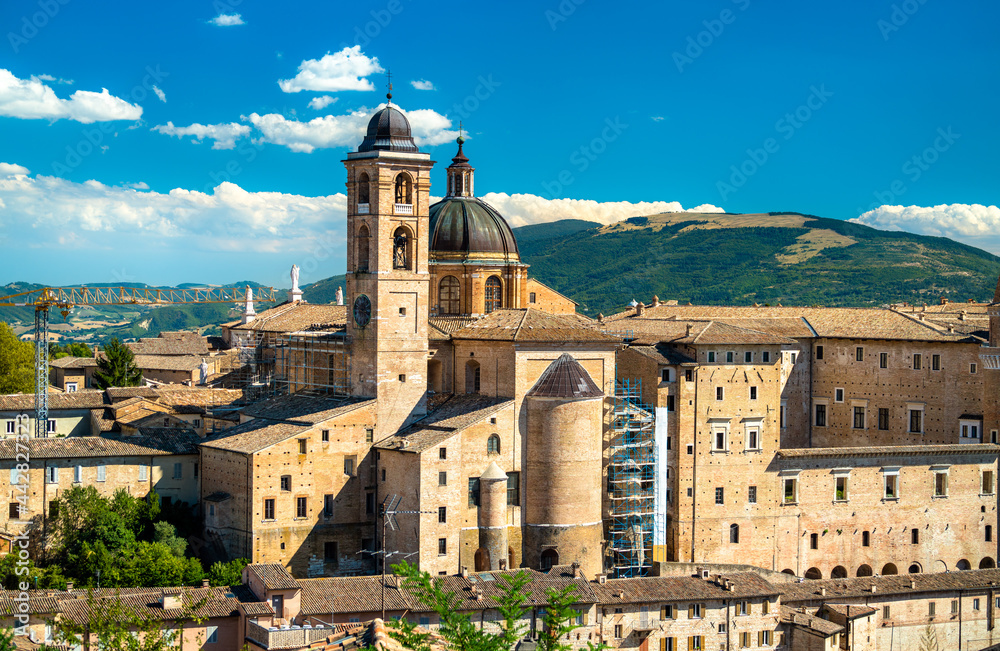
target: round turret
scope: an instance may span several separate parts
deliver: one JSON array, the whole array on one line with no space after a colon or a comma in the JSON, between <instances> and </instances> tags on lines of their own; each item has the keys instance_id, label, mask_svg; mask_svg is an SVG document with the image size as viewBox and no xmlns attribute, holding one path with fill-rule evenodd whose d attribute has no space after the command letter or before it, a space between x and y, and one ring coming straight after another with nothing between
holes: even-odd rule
<instances>
[{"instance_id":1,"label":"round turret","mask_svg":"<svg viewBox=\"0 0 1000 651\"><path fill-rule=\"evenodd\" d=\"M479 542L480 547L476 554L476 571L499 570L501 562L506 562L508 545L507 526L507 475L493 460L480 477L480 503L478 511Z\"/></svg>"}]
</instances>

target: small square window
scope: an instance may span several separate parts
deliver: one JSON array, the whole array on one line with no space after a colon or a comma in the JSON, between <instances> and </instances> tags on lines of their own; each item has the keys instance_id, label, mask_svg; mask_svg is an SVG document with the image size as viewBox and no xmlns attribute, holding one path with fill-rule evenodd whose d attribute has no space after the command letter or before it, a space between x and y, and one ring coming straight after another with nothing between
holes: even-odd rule
<instances>
[{"instance_id":1,"label":"small square window","mask_svg":"<svg viewBox=\"0 0 1000 651\"><path fill-rule=\"evenodd\" d=\"M329 434L329 430L325 429L321 431L321 438L322 442L329 442L330 438Z\"/></svg>"},{"instance_id":2,"label":"small square window","mask_svg":"<svg viewBox=\"0 0 1000 651\"><path fill-rule=\"evenodd\" d=\"M406 314L406 308L404 307L400 307L399 310L399 315L401 316L405 316Z\"/></svg>"},{"instance_id":3,"label":"small square window","mask_svg":"<svg viewBox=\"0 0 1000 651\"><path fill-rule=\"evenodd\" d=\"M714 363L716 360L716 355L715 351L708 351L707 356L707 361L710 363Z\"/></svg>"},{"instance_id":4,"label":"small square window","mask_svg":"<svg viewBox=\"0 0 1000 651\"><path fill-rule=\"evenodd\" d=\"M912 366L914 370L920 370L922 367L922 355L918 353L913 355L912 360Z\"/></svg>"},{"instance_id":5,"label":"small square window","mask_svg":"<svg viewBox=\"0 0 1000 651\"><path fill-rule=\"evenodd\" d=\"M406 375L404 374L399 374L398 378L399 382L404 383L406 382Z\"/></svg>"},{"instance_id":6,"label":"small square window","mask_svg":"<svg viewBox=\"0 0 1000 651\"><path fill-rule=\"evenodd\" d=\"M446 471L442 471L440 472L439 473L439 486L446 486L447 484L447 473Z\"/></svg>"},{"instance_id":7,"label":"small square window","mask_svg":"<svg viewBox=\"0 0 1000 651\"><path fill-rule=\"evenodd\" d=\"M752 504L757 504L757 486L748 486L748 502Z\"/></svg>"},{"instance_id":8,"label":"small square window","mask_svg":"<svg viewBox=\"0 0 1000 651\"><path fill-rule=\"evenodd\" d=\"M307 439L298 439L299 454L307 454Z\"/></svg>"},{"instance_id":9,"label":"small square window","mask_svg":"<svg viewBox=\"0 0 1000 651\"><path fill-rule=\"evenodd\" d=\"M447 458L446 447L441 447L443 448L439 448L439 459L443 460Z\"/></svg>"},{"instance_id":10,"label":"small square window","mask_svg":"<svg viewBox=\"0 0 1000 651\"><path fill-rule=\"evenodd\" d=\"M753 362L753 355L752 351L745 351L744 356L744 362L748 364Z\"/></svg>"}]
</instances>

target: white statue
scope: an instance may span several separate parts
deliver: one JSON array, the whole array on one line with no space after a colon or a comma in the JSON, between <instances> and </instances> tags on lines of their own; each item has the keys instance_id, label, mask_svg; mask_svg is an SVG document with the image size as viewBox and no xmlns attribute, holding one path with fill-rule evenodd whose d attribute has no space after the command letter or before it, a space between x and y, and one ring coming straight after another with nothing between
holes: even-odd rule
<instances>
[{"instance_id":1,"label":"white statue","mask_svg":"<svg viewBox=\"0 0 1000 651\"><path fill-rule=\"evenodd\" d=\"M292 287L291 291L294 293L299 291L298 285L299 279L299 269L297 265L293 264L291 268L291 272L290 274L292 283Z\"/></svg>"},{"instance_id":2,"label":"white statue","mask_svg":"<svg viewBox=\"0 0 1000 651\"><path fill-rule=\"evenodd\" d=\"M253 293L251 287L247 286L246 289L246 299L244 313L242 322L245 324L252 322L256 316L253 303Z\"/></svg>"},{"instance_id":3,"label":"white statue","mask_svg":"<svg viewBox=\"0 0 1000 651\"><path fill-rule=\"evenodd\" d=\"M204 384L207 382L209 366L203 357L201 363L198 368L199 368L200 384Z\"/></svg>"},{"instance_id":4,"label":"white statue","mask_svg":"<svg viewBox=\"0 0 1000 651\"><path fill-rule=\"evenodd\" d=\"M344 305L344 295L342 287L338 286L336 293L336 305Z\"/></svg>"}]
</instances>

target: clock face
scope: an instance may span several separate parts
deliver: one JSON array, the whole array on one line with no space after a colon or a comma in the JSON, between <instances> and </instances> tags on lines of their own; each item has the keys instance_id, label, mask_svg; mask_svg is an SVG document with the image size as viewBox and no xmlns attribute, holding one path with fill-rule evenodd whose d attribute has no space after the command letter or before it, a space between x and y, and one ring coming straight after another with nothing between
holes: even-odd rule
<instances>
[{"instance_id":1,"label":"clock face","mask_svg":"<svg viewBox=\"0 0 1000 651\"><path fill-rule=\"evenodd\" d=\"M371 304L370 300L366 295L362 294L357 297L354 303L353 310L353 317L358 327L364 327L370 322L371 316Z\"/></svg>"}]
</instances>

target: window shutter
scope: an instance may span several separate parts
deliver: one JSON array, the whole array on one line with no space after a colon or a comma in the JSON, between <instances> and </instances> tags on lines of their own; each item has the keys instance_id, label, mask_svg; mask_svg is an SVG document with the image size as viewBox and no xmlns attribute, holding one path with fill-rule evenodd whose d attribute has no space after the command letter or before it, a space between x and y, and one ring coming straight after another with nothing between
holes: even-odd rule
<instances>
[{"instance_id":1,"label":"window shutter","mask_svg":"<svg viewBox=\"0 0 1000 651\"><path fill-rule=\"evenodd\" d=\"M748 601L747 602L747 607L746 605L747 611L746 615L752 615L752 602Z\"/></svg>"},{"instance_id":2,"label":"window shutter","mask_svg":"<svg viewBox=\"0 0 1000 651\"><path fill-rule=\"evenodd\" d=\"M762 603L762 614L769 614L770 610L770 605L768 600L764 600Z\"/></svg>"},{"instance_id":3,"label":"window shutter","mask_svg":"<svg viewBox=\"0 0 1000 651\"><path fill-rule=\"evenodd\" d=\"M695 647L694 644L695 638L693 637L688 637L688 651L694 651Z\"/></svg>"},{"instance_id":4,"label":"window shutter","mask_svg":"<svg viewBox=\"0 0 1000 651\"><path fill-rule=\"evenodd\" d=\"M661 606L660 613L660 620L667 619L667 611L666 606Z\"/></svg>"},{"instance_id":5,"label":"window shutter","mask_svg":"<svg viewBox=\"0 0 1000 651\"><path fill-rule=\"evenodd\" d=\"M671 618L675 620L678 618L679 605L675 605L671 607Z\"/></svg>"},{"instance_id":6,"label":"window shutter","mask_svg":"<svg viewBox=\"0 0 1000 651\"><path fill-rule=\"evenodd\" d=\"M688 618L690 619L694 617L694 605L690 603L688 610ZM693 642L690 643L693 644Z\"/></svg>"},{"instance_id":7,"label":"window shutter","mask_svg":"<svg viewBox=\"0 0 1000 651\"><path fill-rule=\"evenodd\" d=\"M667 638L661 638L660 649L660 651L669 651L668 642Z\"/></svg>"},{"instance_id":8,"label":"window shutter","mask_svg":"<svg viewBox=\"0 0 1000 651\"><path fill-rule=\"evenodd\" d=\"M585 625L589 625L589 611L587 612L583 612L582 615L582 624Z\"/></svg>"},{"instance_id":9,"label":"window shutter","mask_svg":"<svg viewBox=\"0 0 1000 651\"><path fill-rule=\"evenodd\" d=\"M759 631L758 634L758 646L763 646L764 644L764 631Z\"/></svg>"}]
</instances>

